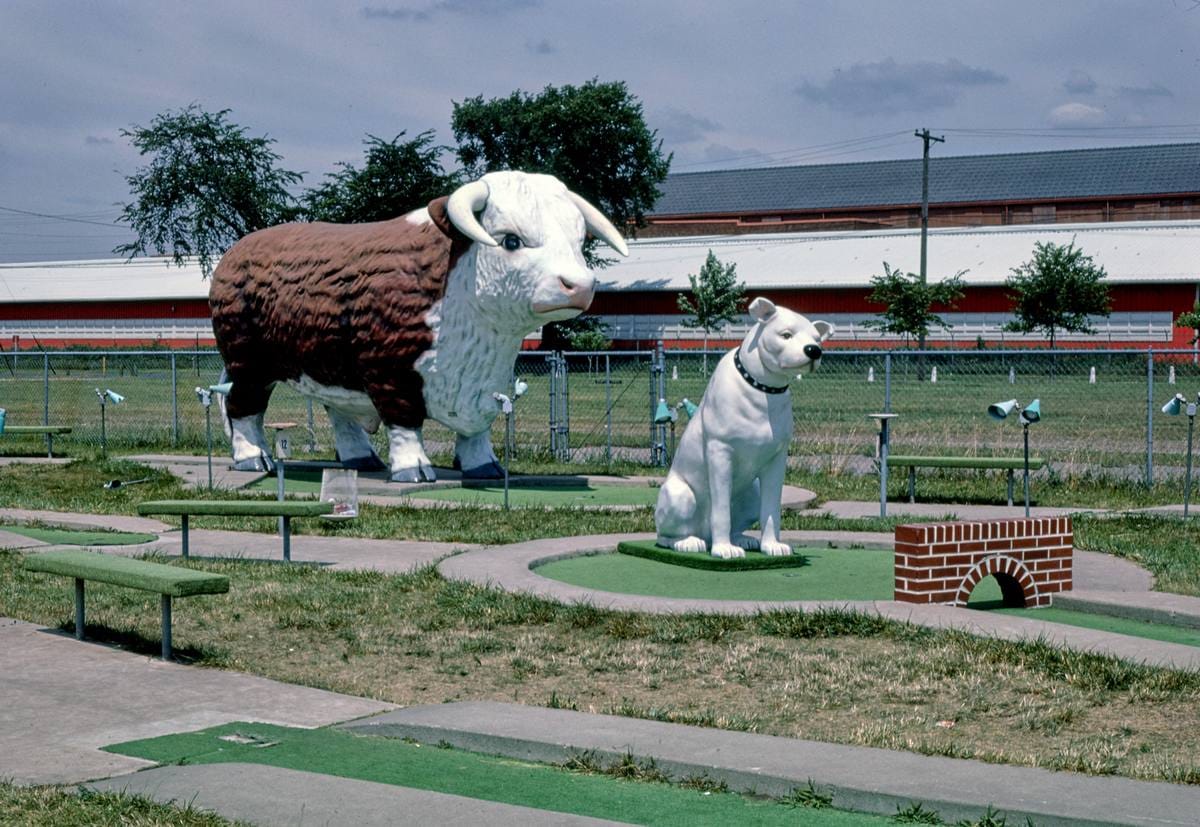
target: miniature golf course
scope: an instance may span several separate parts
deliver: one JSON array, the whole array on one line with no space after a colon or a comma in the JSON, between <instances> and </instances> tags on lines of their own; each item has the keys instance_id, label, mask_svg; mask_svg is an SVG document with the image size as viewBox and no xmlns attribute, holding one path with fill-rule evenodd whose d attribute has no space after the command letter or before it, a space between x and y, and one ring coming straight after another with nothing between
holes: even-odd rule
<instances>
[{"instance_id":1,"label":"miniature golf course","mask_svg":"<svg viewBox=\"0 0 1200 827\"><path fill-rule=\"evenodd\" d=\"M357 735L333 729L299 729L259 723L232 723L204 730L122 743L105 750L162 764L254 763L434 791L549 810L636 823L692 825L745 824L776 825L803 823L818 825L878 825L890 823L890 818L828 809L796 811L795 806L726 792L619 779L606 775L571 772L554 766L425 745L401 739Z\"/></svg>"},{"instance_id":2,"label":"miniature golf course","mask_svg":"<svg viewBox=\"0 0 1200 827\"><path fill-rule=\"evenodd\" d=\"M652 541L621 544L625 553L583 555L556 560L536 567L538 575L573 585L607 592L680 598L777 601L835 600L858 601L889 600L893 599L893 555L890 550L807 547L794 547L792 558L770 558L750 551L743 560L723 561L704 555L679 553L655 548ZM1129 619L1075 610L1049 607L1033 609L1003 607L999 584L990 576L982 580L971 594L968 608L1015 615L1043 621L1192 646L1200 646L1200 629ZM791 566L775 568L777 561L793 561ZM637 553L652 548L654 555Z\"/></svg>"}]
</instances>

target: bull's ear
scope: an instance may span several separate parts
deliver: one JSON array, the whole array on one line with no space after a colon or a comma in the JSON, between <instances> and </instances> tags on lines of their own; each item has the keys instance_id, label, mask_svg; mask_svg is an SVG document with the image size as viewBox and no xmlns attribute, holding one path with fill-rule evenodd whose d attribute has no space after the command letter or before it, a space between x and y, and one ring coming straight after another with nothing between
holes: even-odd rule
<instances>
[{"instance_id":1,"label":"bull's ear","mask_svg":"<svg viewBox=\"0 0 1200 827\"><path fill-rule=\"evenodd\" d=\"M770 300L763 297L757 297L748 305L748 311L753 318L759 322L765 321L774 315L776 311L776 306Z\"/></svg>"},{"instance_id":2,"label":"bull's ear","mask_svg":"<svg viewBox=\"0 0 1200 827\"><path fill-rule=\"evenodd\" d=\"M823 342L833 335L835 328L833 324L823 320L818 320L811 322L818 333L819 341Z\"/></svg>"}]
</instances>

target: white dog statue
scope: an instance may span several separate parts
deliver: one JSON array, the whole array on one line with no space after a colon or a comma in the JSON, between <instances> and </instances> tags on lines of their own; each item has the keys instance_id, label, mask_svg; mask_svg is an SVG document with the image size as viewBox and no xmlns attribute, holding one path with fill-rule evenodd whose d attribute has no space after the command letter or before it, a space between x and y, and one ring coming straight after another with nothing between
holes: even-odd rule
<instances>
[{"instance_id":1,"label":"white dog statue","mask_svg":"<svg viewBox=\"0 0 1200 827\"><path fill-rule=\"evenodd\" d=\"M779 538L782 490L788 448L794 427L789 382L797 375L815 370L822 355L821 343L833 333L833 325L824 321L813 321L759 296L747 308L756 322L739 347L726 354L716 367L702 401L686 427L656 505L657 544L683 552L710 552L713 556L726 559L745 556L745 550L757 548L770 556L790 555L792 549ZM745 534L756 520L761 524L761 541Z\"/></svg>"}]
</instances>

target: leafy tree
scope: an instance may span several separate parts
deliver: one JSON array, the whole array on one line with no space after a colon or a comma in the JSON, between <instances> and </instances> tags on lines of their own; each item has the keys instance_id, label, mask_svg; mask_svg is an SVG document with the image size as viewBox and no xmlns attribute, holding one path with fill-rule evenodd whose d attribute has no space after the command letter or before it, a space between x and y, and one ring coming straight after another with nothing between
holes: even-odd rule
<instances>
[{"instance_id":1,"label":"leafy tree","mask_svg":"<svg viewBox=\"0 0 1200 827\"><path fill-rule=\"evenodd\" d=\"M1015 320L1005 325L1005 330L1024 333L1042 331L1048 335L1051 349L1055 347L1057 331L1094 333L1088 322L1088 316L1110 316L1111 304L1108 287L1103 283L1106 273L1103 267L1096 265L1091 257L1084 254L1073 242L1067 245L1036 242L1033 258L1013 270L1006 283L1014 302Z\"/></svg>"},{"instance_id":2,"label":"leafy tree","mask_svg":"<svg viewBox=\"0 0 1200 827\"><path fill-rule=\"evenodd\" d=\"M137 235L136 240L113 249L120 255L170 254L179 266L187 256L197 256L205 277L211 273L213 260L245 234L293 219L297 213L295 200L288 190L301 181L301 174L278 167L281 157L273 151L274 138L247 136L245 129L228 121L229 109L211 113L193 104L181 110L157 115L149 127L134 126L121 132L141 154L152 160L127 178L133 201L124 205L120 220L128 223Z\"/></svg>"},{"instance_id":3,"label":"leafy tree","mask_svg":"<svg viewBox=\"0 0 1200 827\"><path fill-rule=\"evenodd\" d=\"M660 194L657 187L667 176L671 156L661 154L661 141L646 125L639 100L630 94L623 82L602 83L594 79L580 86L547 87L537 96L517 90L507 97L486 100L481 96L453 104L452 127L458 145L457 154L467 176L473 178L492 170L513 169L553 174L603 212L619 228L644 226L644 212L652 206ZM603 263L594 256L594 240L585 247L585 254L592 265Z\"/></svg>"},{"instance_id":4,"label":"leafy tree","mask_svg":"<svg viewBox=\"0 0 1200 827\"><path fill-rule=\"evenodd\" d=\"M884 274L873 277L871 281L873 288L868 297L868 303L883 305L885 309L863 324L866 328L903 336L906 344L914 337L922 341L932 328L951 329L951 325L932 310L935 305L950 308L962 297L964 289L961 271L941 282L923 283L918 275L891 269L888 263L883 262Z\"/></svg>"},{"instance_id":5,"label":"leafy tree","mask_svg":"<svg viewBox=\"0 0 1200 827\"><path fill-rule=\"evenodd\" d=\"M434 145L434 131L424 131L410 141L401 140L406 133L402 132L389 141L371 135L367 135L364 164L361 169L348 162L339 162L338 170L325 176L328 180L303 194L304 215L310 220L349 223L388 220L425 205L436 197L450 193L461 182L458 172L446 173L439 159L446 147Z\"/></svg>"},{"instance_id":6,"label":"leafy tree","mask_svg":"<svg viewBox=\"0 0 1200 827\"><path fill-rule=\"evenodd\" d=\"M719 331L741 313L745 300L745 283L737 280L735 263L724 264L709 250L706 260L698 275L689 273L690 295L680 294L677 299L678 309L691 317L683 321L684 326L704 330L704 350L703 373L707 377L707 360L708 340L711 333Z\"/></svg>"},{"instance_id":7,"label":"leafy tree","mask_svg":"<svg viewBox=\"0 0 1200 827\"><path fill-rule=\"evenodd\" d=\"M596 316L586 314L569 319L545 325L542 332L541 350L604 350L610 348L612 344L608 334L608 325Z\"/></svg>"}]
</instances>

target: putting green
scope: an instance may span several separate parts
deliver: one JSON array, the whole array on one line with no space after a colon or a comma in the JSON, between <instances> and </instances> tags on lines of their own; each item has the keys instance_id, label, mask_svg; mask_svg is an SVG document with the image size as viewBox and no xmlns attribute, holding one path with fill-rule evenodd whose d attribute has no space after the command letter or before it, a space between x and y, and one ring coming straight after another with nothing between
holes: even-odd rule
<instances>
[{"instance_id":1,"label":"putting green","mask_svg":"<svg viewBox=\"0 0 1200 827\"><path fill-rule=\"evenodd\" d=\"M157 539L155 535L146 533L91 531L35 527L20 525L0 525L3 531L37 540L54 545L98 546L125 545L133 545L151 542Z\"/></svg>"},{"instance_id":2,"label":"putting green","mask_svg":"<svg viewBox=\"0 0 1200 827\"><path fill-rule=\"evenodd\" d=\"M398 739L356 735L332 729L296 729L260 723L234 723L194 732L128 742L107 747L107 751L166 764L254 763L434 791L555 811L641 824L716 825L734 824L793 825L799 822L820 825L880 825L890 823L887 817L828 810L797 810L781 804L728 793L707 792L654 783L643 783L569 772L547 765L413 743Z\"/></svg>"},{"instance_id":3,"label":"putting green","mask_svg":"<svg viewBox=\"0 0 1200 827\"><path fill-rule=\"evenodd\" d=\"M807 558L807 565L799 568L731 571L712 571L689 568L621 554L601 554L573 557L552 562L536 567L537 574L565 583L610 592L684 598L785 601L796 600L891 600L893 596L893 554L891 550L877 550L804 547L793 550Z\"/></svg>"}]
</instances>

